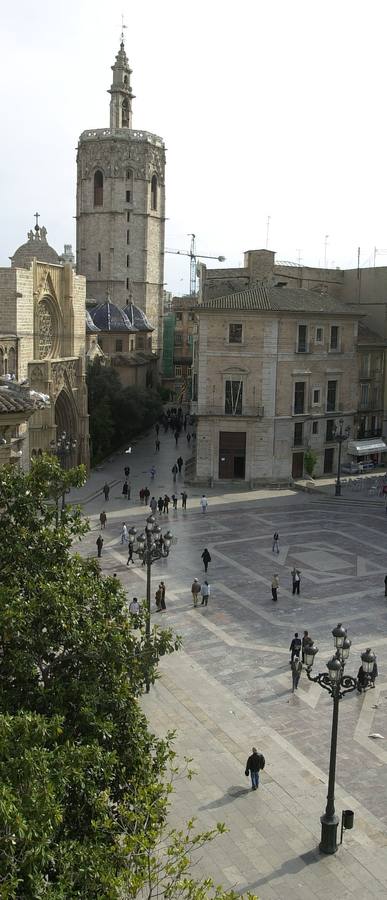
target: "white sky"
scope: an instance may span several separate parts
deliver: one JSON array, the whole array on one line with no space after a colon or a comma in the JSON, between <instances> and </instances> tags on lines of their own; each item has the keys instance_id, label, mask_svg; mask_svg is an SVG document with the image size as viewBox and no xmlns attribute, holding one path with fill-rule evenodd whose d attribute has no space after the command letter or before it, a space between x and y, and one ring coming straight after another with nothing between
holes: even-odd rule
<instances>
[{"instance_id":1,"label":"white sky","mask_svg":"<svg viewBox=\"0 0 387 900\"><path fill-rule=\"evenodd\" d=\"M226 256L228 266L241 265L244 250L266 246L266 217L270 216L269 248L276 250L278 260L292 260L324 265L324 237L328 234L327 265L357 266L357 246L361 247L361 264L373 264L373 248L387 249L387 224L385 211L387 6L383 0L238 0L171 0L128 3L123 0L27 0L1 5L0 69L1 126L0 207L0 265L8 265L8 258L25 239L37 208L47 229L49 242L61 253L64 242L75 244L76 145L79 134L86 128L109 126L110 69L119 46L121 11L127 23L126 47L133 73L134 127L162 135L167 145L167 248L189 249L189 232L196 232L198 252ZM166 255L166 281L168 289L184 294L189 284L189 260ZM377 264L387 264L387 256L378 255Z\"/></svg>"}]
</instances>

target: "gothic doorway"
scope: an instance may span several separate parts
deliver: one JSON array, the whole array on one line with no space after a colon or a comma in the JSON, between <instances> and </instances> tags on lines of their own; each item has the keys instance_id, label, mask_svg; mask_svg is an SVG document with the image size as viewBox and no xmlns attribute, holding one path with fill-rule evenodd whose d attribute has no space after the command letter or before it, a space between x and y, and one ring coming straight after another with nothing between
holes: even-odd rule
<instances>
[{"instance_id":1,"label":"gothic doorway","mask_svg":"<svg viewBox=\"0 0 387 900\"><path fill-rule=\"evenodd\" d=\"M58 442L64 433L70 446L69 452L59 456L63 468L69 469L77 464L78 451L77 447L71 448L71 442L79 438L75 412L74 411L72 398L68 394L65 389L61 389L56 401L55 406L56 442Z\"/></svg>"}]
</instances>

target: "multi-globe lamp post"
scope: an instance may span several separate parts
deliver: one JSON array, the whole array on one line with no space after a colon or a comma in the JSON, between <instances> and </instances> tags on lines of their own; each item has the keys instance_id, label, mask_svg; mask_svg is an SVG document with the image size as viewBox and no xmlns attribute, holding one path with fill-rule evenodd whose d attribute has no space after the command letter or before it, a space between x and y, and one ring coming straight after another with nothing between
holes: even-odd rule
<instances>
[{"instance_id":1,"label":"multi-globe lamp post","mask_svg":"<svg viewBox=\"0 0 387 900\"><path fill-rule=\"evenodd\" d=\"M57 440L52 440L50 443L50 447L51 453L57 456L61 467L63 469L67 468L66 464L76 449L77 445L77 440L72 435L68 435L66 431L63 431ZM62 500L61 509L61 517L63 516L65 509L65 496L69 489L61 491ZM57 500L57 511L56 515L57 519L57 526L58 524L58 497Z\"/></svg>"},{"instance_id":2,"label":"multi-globe lamp post","mask_svg":"<svg viewBox=\"0 0 387 900\"><path fill-rule=\"evenodd\" d=\"M335 496L341 496L341 462L342 446L343 442L347 441L349 437L350 432L350 428L348 425L343 431L344 421L342 418L339 421L339 427L336 426L335 431L333 435L334 440L338 443L339 447L338 456L338 462L337 477L335 485Z\"/></svg>"},{"instance_id":3,"label":"multi-globe lamp post","mask_svg":"<svg viewBox=\"0 0 387 900\"><path fill-rule=\"evenodd\" d=\"M333 700L333 710L329 772L327 802L325 812L320 818L321 826L321 839L319 847L320 851L329 854L335 853L337 849L337 830L339 819L335 812L335 782L337 747L339 700L347 693L355 690L358 686L358 679L345 673L345 665L349 655L351 644L345 629L340 622L332 631L336 653L327 663L328 672L312 676L311 673L315 657L319 649L314 645L304 648L304 663L306 667L307 676L310 681L317 683L331 695ZM363 670L367 675L371 675L376 658L371 649L367 648L361 655L362 666Z\"/></svg>"},{"instance_id":4,"label":"multi-globe lamp post","mask_svg":"<svg viewBox=\"0 0 387 900\"><path fill-rule=\"evenodd\" d=\"M134 527L129 530L129 541L133 549L133 552L137 554L146 567L146 604L147 608L146 623L146 648L150 650L151 637L150 628L151 598L151 567L154 562L160 559L168 557L173 537L169 529L162 536L162 528L157 524L153 514L146 519L145 531L138 535L137 531ZM150 685L148 675L146 678L146 692L149 693Z\"/></svg>"}]
</instances>

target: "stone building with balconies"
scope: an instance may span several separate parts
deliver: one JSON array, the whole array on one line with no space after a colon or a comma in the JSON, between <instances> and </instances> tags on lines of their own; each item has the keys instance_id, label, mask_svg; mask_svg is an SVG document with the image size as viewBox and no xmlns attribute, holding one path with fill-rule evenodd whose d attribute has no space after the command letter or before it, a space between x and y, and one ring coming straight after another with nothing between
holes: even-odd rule
<instances>
[{"instance_id":1,"label":"stone building with balconies","mask_svg":"<svg viewBox=\"0 0 387 900\"><path fill-rule=\"evenodd\" d=\"M265 283L257 282L244 289L208 299L204 295L195 310L199 324L194 346L192 411L197 415L197 437L194 466L196 480L204 483L210 480L242 480L254 484L289 481L303 476L305 452L312 448L317 455L316 474L330 474L336 470L337 445L334 439L335 423L341 416L353 432L358 412L358 313L347 305L325 294L271 285L269 277Z\"/></svg>"}]
</instances>

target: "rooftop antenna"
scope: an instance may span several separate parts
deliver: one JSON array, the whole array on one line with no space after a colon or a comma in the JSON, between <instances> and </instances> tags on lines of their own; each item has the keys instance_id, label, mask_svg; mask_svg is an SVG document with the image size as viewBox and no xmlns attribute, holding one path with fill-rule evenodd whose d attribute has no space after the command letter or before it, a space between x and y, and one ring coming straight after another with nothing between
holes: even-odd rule
<instances>
[{"instance_id":1,"label":"rooftop antenna","mask_svg":"<svg viewBox=\"0 0 387 900\"><path fill-rule=\"evenodd\" d=\"M266 238L266 249L268 249L269 240L270 222L271 217L269 214L267 218Z\"/></svg>"},{"instance_id":2,"label":"rooftop antenna","mask_svg":"<svg viewBox=\"0 0 387 900\"><path fill-rule=\"evenodd\" d=\"M327 266L327 251L329 235L327 234L325 235L324 244L324 267L326 270Z\"/></svg>"}]
</instances>

